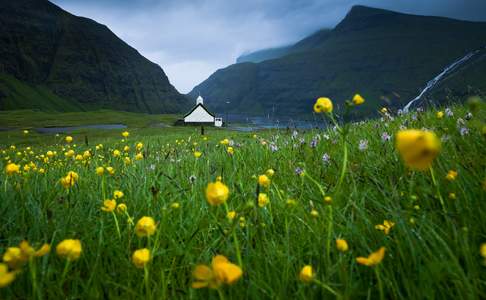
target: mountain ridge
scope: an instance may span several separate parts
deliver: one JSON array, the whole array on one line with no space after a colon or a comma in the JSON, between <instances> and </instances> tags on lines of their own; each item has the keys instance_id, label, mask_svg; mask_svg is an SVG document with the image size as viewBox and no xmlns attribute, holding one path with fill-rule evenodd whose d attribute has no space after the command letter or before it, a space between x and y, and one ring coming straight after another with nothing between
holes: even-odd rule
<instances>
[{"instance_id":1,"label":"mountain ridge","mask_svg":"<svg viewBox=\"0 0 486 300\"><path fill-rule=\"evenodd\" d=\"M162 68L141 55L138 51L117 36L106 26L88 18L73 15L47 0L18 0L14 2L1 1L0 6L0 24L7 29L0 32L0 39L2 43L0 50L0 74L13 77L32 89L40 88L48 90L68 103L86 110L97 109L111 109L151 113L167 113L182 112L190 106L189 101L172 86ZM20 91L3 89L0 99L0 110L43 107L43 98L35 96L30 99L31 105L24 101L22 106L18 106ZM60 111L65 110L61 104Z\"/></svg>"},{"instance_id":2,"label":"mountain ridge","mask_svg":"<svg viewBox=\"0 0 486 300\"><path fill-rule=\"evenodd\" d=\"M416 96L424 84L440 72L446 66L470 51L481 46L481 41L486 39L486 22L470 22L438 17L418 16L360 6L352 8L343 20L333 29L321 38L315 36L317 43L312 47L275 59L255 63L250 67L248 63L236 64L217 71L191 91L188 96L194 97L195 90L205 96L207 105L215 111L234 112L257 114L276 110L281 114L306 114L317 97L325 95L334 99L338 108L356 92L362 93L368 101L359 111L365 115L373 114L381 105L397 107ZM232 103L231 108L224 105L223 101Z\"/></svg>"}]
</instances>

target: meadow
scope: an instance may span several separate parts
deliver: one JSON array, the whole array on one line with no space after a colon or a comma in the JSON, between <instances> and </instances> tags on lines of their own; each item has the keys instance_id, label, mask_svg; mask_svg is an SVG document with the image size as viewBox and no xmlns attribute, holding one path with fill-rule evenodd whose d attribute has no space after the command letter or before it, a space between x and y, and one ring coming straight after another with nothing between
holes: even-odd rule
<instances>
[{"instance_id":1,"label":"meadow","mask_svg":"<svg viewBox=\"0 0 486 300\"><path fill-rule=\"evenodd\" d=\"M85 132L68 135L40 135L30 131L1 134L0 210L1 214L0 231L0 299L7 299L294 299L328 298L351 299L486 299L486 122L485 104L477 101L469 105L400 114L384 108L379 119L356 123L333 122L337 116L323 111L321 120L330 124L328 130L273 130L242 132L211 128L201 137L198 128L141 128L130 125L127 131ZM407 129L421 130L398 138ZM349 108L359 110L365 103Z\"/></svg>"}]
</instances>

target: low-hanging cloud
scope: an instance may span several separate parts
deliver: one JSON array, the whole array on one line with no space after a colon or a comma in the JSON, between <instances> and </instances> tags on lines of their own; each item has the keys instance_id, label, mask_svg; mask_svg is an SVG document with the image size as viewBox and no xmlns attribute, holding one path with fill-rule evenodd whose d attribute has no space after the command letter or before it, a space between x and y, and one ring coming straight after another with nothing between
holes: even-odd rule
<instances>
[{"instance_id":1,"label":"low-hanging cloud","mask_svg":"<svg viewBox=\"0 0 486 300\"><path fill-rule=\"evenodd\" d=\"M476 21L486 21L486 0L292 0L163 0L50 0L55 4L76 15L87 17L106 25L123 40L138 50L141 54L160 65L167 74L172 84L182 93L186 93L218 69L233 63L239 55L246 52L293 43L318 29L334 27L345 15L352 5L360 4L417 14L443 16Z\"/></svg>"}]
</instances>

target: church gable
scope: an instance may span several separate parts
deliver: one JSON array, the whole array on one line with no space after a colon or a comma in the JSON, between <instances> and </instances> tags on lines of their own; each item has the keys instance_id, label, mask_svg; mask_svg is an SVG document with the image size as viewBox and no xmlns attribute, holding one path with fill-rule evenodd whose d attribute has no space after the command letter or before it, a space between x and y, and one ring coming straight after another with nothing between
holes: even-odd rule
<instances>
[{"instance_id":1,"label":"church gable","mask_svg":"<svg viewBox=\"0 0 486 300\"><path fill-rule=\"evenodd\" d=\"M206 109L202 104L198 104L195 108L184 117L184 122L189 123L213 123L214 121L214 116L206 110Z\"/></svg>"}]
</instances>

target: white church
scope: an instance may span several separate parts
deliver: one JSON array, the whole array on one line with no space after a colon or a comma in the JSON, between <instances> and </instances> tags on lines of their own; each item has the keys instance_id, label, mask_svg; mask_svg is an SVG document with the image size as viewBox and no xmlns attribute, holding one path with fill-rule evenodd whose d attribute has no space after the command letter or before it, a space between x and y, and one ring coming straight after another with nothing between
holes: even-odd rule
<instances>
[{"instance_id":1,"label":"white church","mask_svg":"<svg viewBox=\"0 0 486 300\"><path fill-rule=\"evenodd\" d=\"M183 121L184 119L184 124L189 125L213 125L220 128L223 124L222 118L217 118L210 112L207 109L203 104L204 100L201 96L198 96L196 100L196 104L194 108L188 113L184 116Z\"/></svg>"}]
</instances>

